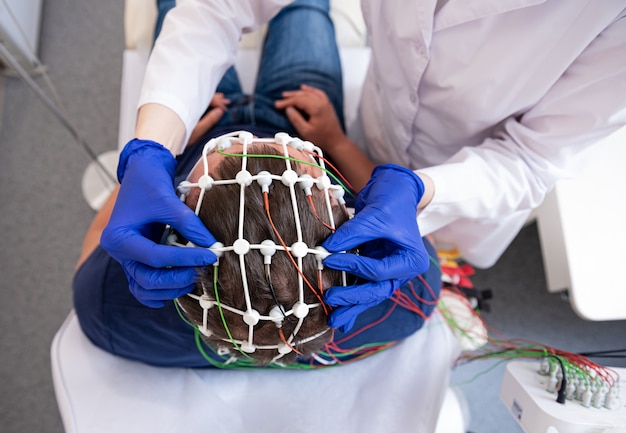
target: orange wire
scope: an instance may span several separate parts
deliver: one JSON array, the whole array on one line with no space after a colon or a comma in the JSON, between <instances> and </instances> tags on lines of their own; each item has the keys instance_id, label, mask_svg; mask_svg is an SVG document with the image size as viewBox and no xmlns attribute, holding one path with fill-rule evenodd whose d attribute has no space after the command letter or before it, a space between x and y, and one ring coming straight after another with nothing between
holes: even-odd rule
<instances>
[{"instance_id":1,"label":"orange wire","mask_svg":"<svg viewBox=\"0 0 626 433\"><path fill-rule=\"evenodd\" d=\"M324 222L318 214L312 199L311 195L307 195L307 199L312 209L312 211L317 220L321 223L328 229L333 232L336 230L328 224Z\"/></svg>"},{"instance_id":2,"label":"orange wire","mask_svg":"<svg viewBox=\"0 0 626 433\"><path fill-rule=\"evenodd\" d=\"M318 274L317 272L318 278L318 288L321 294L322 293L323 293L322 273L321 269L318 269Z\"/></svg>"},{"instance_id":3,"label":"orange wire","mask_svg":"<svg viewBox=\"0 0 626 433\"><path fill-rule=\"evenodd\" d=\"M287 341L281 328L278 328L278 331L281 341L286 345L292 350L298 354L298 355L303 356L303 354L299 351Z\"/></svg>"},{"instance_id":4,"label":"orange wire","mask_svg":"<svg viewBox=\"0 0 626 433\"><path fill-rule=\"evenodd\" d=\"M273 230L286 252L288 257L303 280L317 298L322 306L327 317L329 313L327 305L324 303L323 299L317 292L306 278L296 263L288 249L286 244L279 233L274 224L270 214L269 205L268 193L264 191L264 202L266 213Z\"/></svg>"}]
</instances>

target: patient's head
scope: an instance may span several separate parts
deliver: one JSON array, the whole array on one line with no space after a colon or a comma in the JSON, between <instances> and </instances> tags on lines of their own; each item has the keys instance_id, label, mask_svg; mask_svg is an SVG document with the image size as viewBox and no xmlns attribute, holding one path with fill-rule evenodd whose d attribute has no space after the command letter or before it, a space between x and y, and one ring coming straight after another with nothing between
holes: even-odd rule
<instances>
[{"instance_id":1,"label":"patient's head","mask_svg":"<svg viewBox=\"0 0 626 433\"><path fill-rule=\"evenodd\" d=\"M304 243L311 251L332 233L330 226L337 226L346 220L345 211L333 196L332 189L324 189L327 178L320 168L293 161L288 163L298 176L291 189L285 183L286 161L280 157L287 148L291 158L312 162L310 155L275 143L255 143L248 145L244 168L250 175L241 176L243 157L209 154L207 164L212 186L205 190L197 213L209 230L223 246L217 266L208 266L200 271L201 277L193 293L178 299L186 315L203 332L205 341L219 352L227 352L239 358L250 357L259 366L277 360L281 363L293 363L298 353L307 357L319 349L332 337L327 325L328 307L321 302L324 290L342 282L342 273L326 268L318 272L318 264L323 256L301 249ZM239 180L251 175L252 180L245 181L243 208L243 223L240 228L240 195L242 188L240 183L220 184L220 180L235 180L239 174ZM203 184L204 165L200 162L187 180ZM200 195L199 188L192 188L185 202L195 210ZM312 176L308 195L303 187L302 174ZM224 150L229 153L241 153L243 147L239 145ZM295 193L295 203L300 225L298 230L291 195ZM332 209L332 216L328 214L327 195ZM284 179L271 179L265 172ZM250 154L260 154L274 157L254 157ZM262 189L262 183L268 184L265 194Z\"/></svg>"}]
</instances>

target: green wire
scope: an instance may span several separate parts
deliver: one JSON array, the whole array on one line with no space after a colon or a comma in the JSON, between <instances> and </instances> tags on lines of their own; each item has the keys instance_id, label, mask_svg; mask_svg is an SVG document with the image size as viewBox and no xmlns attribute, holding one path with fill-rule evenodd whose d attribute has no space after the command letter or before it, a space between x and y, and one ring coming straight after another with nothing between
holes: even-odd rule
<instances>
[{"instance_id":1,"label":"green wire","mask_svg":"<svg viewBox=\"0 0 626 433\"><path fill-rule=\"evenodd\" d=\"M202 346L202 341L200 337L200 332L197 326L188 320L187 319L182 312L177 298L174 301L175 308L180 318L188 325L193 328L194 334L194 339L197 347L202 356L210 363L215 367L222 368L224 364L219 364L217 360L214 359L205 352Z\"/></svg>"},{"instance_id":2,"label":"green wire","mask_svg":"<svg viewBox=\"0 0 626 433\"><path fill-rule=\"evenodd\" d=\"M217 285L217 266L214 266L214 277L213 282L215 297L216 305L217 303L219 313L226 332L231 342L235 348L237 350L246 358L252 359L248 354L244 352L241 348L236 342L233 337L226 322L222 307L221 306Z\"/></svg>"},{"instance_id":3,"label":"green wire","mask_svg":"<svg viewBox=\"0 0 626 433\"><path fill-rule=\"evenodd\" d=\"M203 342L201 338L201 333L196 326L194 329L194 338L198 349L202 356L211 364L215 367L220 368L226 368L227 364L221 363L213 358L205 351L203 346Z\"/></svg>"},{"instance_id":4,"label":"green wire","mask_svg":"<svg viewBox=\"0 0 626 433\"><path fill-rule=\"evenodd\" d=\"M237 154L227 153L221 150L217 150L217 153L224 156L238 157L265 158L288 160L300 163L306 165L318 168L322 170L331 177L349 194L354 197L353 192L336 176L329 170L318 165L312 162L305 161L295 158L282 155L255 154Z\"/></svg>"},{"instance_id":5,"label":"green wire","mask_svg":"<svg viewBox=\"0 0 626 433\"><path fill-rule=\"evenodd\" d=\"M348 357L363 350L373 347L386 346L391 342L383 343L371 343L365 344L349 350L345 352L335 354L331 354L327 352L321 352L318 354L329 356L329 357L340 358ZM377 353L381 352L387 349L386 348L382 348L379 350L375 352ZM369 356L370 354L369 352L365 352L362 356ZM358 355L357 358L358 360Z\"/></svg>"},{"instance_id":6,"label":"green wire","mask_svg":"<svg viewBox=\"0 0 626 433\"><path fill-rule=\"evenodd\" d=\"M202 340L199 328L185 317L176 298L174 301L175 308L180 318L194 330L194 339L198 350L205 360L215 367L223 369L252 369L267 368L293 370L309 370L332 367L342 365L338 363L330 365L318 365L312 366L307 363L297 363L289 365L272 364L262 367L255 365L252 358L247 354L241 350L232 337L226 324L224 316L219 301L219 296L216 289L216 302L227 333L233 344L247 359L227 363L221 363L208 354L204 347L205 346L210 349L213 354L219 356L212 347L208 345ZM347 352L332 354L326 351L318 352L318 356L325 356L329 358L337 358L341 359L350 356L355 353L365 350L371 347L382 346L389 344L389 342L383 343L368 343L357 347ZM364 353L355 357L355 361L368 356L372 354L367 351ZM214 288L217 284L217 280L216 273L214 273ZM379 352L386 350L386 348L378 351Z\"/></svg>"},{"instance_id":7,"label":"green wire","mask_svg":"<svg viewBox=\"0 0 626 433\"><path fill-rule=\"evenodd\" d=\"M473 382L479 378L480 377L490 372L496 368L503 363L507 361L506 359L502 359L483 371L479 372L475 375L467 380L453 383L452 386L456 386L465 385Z\"/></svg>"},{"instance_id":8,"label":"green wire","mask_svg":"<svg viewBox=\"0 0 626 433\"><path fill-rule=\"evenodd\" d=\"M179 316L185 323L194 328L196 328L196 325L189 321L183 314L181 310L181 308L179 304L178 299L175 299L174 302L175 308Z\"/></svg>"}]
</instances>

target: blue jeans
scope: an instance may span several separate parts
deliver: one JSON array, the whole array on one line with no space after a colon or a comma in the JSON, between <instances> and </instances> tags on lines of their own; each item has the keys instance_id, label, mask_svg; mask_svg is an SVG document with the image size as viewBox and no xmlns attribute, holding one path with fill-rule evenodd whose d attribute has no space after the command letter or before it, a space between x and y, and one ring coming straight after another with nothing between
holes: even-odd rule
<instances>
[{"instance_id":1,"label":"blue jeans","mask_svg":"<svg viewBox=\"0 0 626 433\"><path fill-rule=\"evenodd\" d=\"M156 0L157 6L157 20L155 26L154 35L154 39L156 39L160 33L162 28L163 23L166 13L176 5L176 0Z\"/></svg>"},{"instance_id":2,"label":"blue jeans","mask_svg":"<svg viewBox=\"0 0 626 433\"><path fill-rule=\"evenodd\" d=\"M297 0L280 11L269 23L258 72L256 86L252 95L244 94L234 66L228 70L217 87L217 92L222 92L231 102L227 111L216 127L222 128L231 125L251 125L271 128L277 131L285 131L295 136L296 132L286 117L284 111L279 111L274 108L274 101L281 98L283 91L298 89L302 83L324 90L332 104L343 128L343 91L341 65L335 37L334 25L329 15L329 0ZM157 27L158 32L164 15L175 4L174 0L158 0L159 16Z\"/></svg>"}]
</instances>

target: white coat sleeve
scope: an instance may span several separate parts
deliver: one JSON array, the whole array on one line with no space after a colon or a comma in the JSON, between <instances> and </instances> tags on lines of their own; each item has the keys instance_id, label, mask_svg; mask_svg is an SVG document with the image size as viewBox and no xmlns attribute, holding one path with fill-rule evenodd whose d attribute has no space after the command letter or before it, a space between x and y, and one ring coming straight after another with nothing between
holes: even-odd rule
<instances>
[{"instance_id":1,"label":"white coat sleeve","mask_svg":"<svg viewBox=\"0 0 626 433\"><path fill-rule=\"evenodd\" d=\"M524 215L539 205L558 179L575 176L578 165L574 164L577 156L597 142L626 125L626 19L623 14L590 43L537 104L515 117L509 118L497 128L492 136L476 147L465 147L442 165L419 170L432 178L435 184L435 194L433 200L419 216L419 223L423 234L432 233L444 227L462 251L465 243L473 249L465 254L482 266L490 266L517 232L505 236L500 245L480 245L480 239L490 240L498 225L506 224L507 217L518 215L515 225L519 230ZM593 201L592 196L579 199Z\"/></svg>"},{"instance_id":2,"label":"white coat sleeve","mask_svg":"<svg viewBox=\"0 0 626 433\"><path fill-rule=\"evenodd\" d=\"M218 84L225 71L235 62L238 45L242 33L253 31L271 19L286 4L293 0L178 0L176 7L169 11L165 18L162 30L151 53L140 94L139 107L150 102L163 105L174 111L183 122L186 128L185 142L201 116L207 108Z\"/></svg>"}]
</instances>

